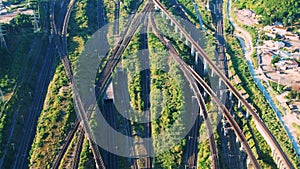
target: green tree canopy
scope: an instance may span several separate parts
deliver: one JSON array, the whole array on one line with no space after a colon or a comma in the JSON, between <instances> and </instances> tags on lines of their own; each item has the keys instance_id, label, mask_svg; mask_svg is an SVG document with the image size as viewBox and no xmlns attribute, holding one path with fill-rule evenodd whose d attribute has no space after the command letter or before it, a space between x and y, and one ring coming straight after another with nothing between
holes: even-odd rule
<instances>
[{"instance_id":1,"label":"green tree canopy","mask_svg":"<svg viewBox=\"0 0 300 169\"><path fill-rule=\"evenodd\" d=\"M274 22L280 22L284 24L285 26L289 26L294 25L295 22L299 22L300 14L300 4L299 0L234 0L234 2L239 9L242 9L247 8L253 10L257 14L262 16L260 22L266 25L268 24L272 24Z\"/></svg>"}]
</instances>

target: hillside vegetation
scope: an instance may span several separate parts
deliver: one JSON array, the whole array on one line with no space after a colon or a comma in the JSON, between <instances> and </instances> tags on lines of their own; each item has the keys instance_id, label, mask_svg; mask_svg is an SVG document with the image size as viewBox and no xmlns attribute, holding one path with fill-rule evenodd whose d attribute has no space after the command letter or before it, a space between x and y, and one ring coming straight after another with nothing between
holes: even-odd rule
<instances>
[{"instance_id":1,"label":"hillside vegetation","mask_svg":"<svg viewBox=\"0 0 300 169\"><path fill-rule=\"evenodd\" d=\"M269 1L263 0L235 0L233 1L237 8L241 9L246 8L253 10L257 14L262 16L263 17L259 20L262 24L267 25L272 24L272 23L277 21L281 22L286 26L291 26L295 24L297 22L299 22L300 14L300 2L297 0L267 0Z\"/></svg>"}]
</instances>

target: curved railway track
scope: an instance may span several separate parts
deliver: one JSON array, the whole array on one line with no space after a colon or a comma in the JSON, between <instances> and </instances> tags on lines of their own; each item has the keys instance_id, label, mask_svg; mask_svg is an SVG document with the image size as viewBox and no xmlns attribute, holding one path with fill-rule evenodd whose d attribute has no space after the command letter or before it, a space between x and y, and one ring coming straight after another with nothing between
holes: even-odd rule
<instances>
[{"instance_id":1,"label":"curved railway track","mask_svg":"<svg viewBox=\"0 0 300 169\"><path fill-rule=\"evenodd\" d=\"M273 144L280 153L280 155L286 163L288 167L293 168L291 164L283 151L274 137L270 132L257 114L253 109L246 101L230 83L228 79L224 75L218 67L211 61L203 50L189 35L179 24L175 22L175 23L185 35L191 43L197 50L205 60L222 80L225 84L230 90L243 104L252 115L259 126L267 135ZM107 63L103 72L100 77L99 81L97 83L97 92L96 96L99 97L106 84L126 47L129 43L132 37L139 25L136 25L140 22L133 22L132 26L136 29L131 30L125 39L121 41L113 52L113 56ZM190 67L184 66L197 81L197 82L201 84L208 94L209 93L213 98L217 99L213 92L202 80ZM238 128L236 128L235 131L238 136L248 152L248 154L251 154L248 144L243 135L242 131ZM232 117L231 115L224 105L220 102L220 107L224 109L225 115L229 122L234 128L238 127L235 121L231 119ZM66 66L66 72L70 73L68 77L72 77L71 70L68 61L63 61ZM148 5L151 3L148 3L142 11L149 12L153 5ZM159 4L161 9L162 9L167 13L163 6L157 0L153 0L158 4ZM250 157L255 166L259 165L255 163L256 159L250 155ZM143 19L139 16L138 16L137 20ZM81 105L81 109L83 109L83 105ZM183 65L185 63L180 63ZM76 96L74 97L80 97ZM75 99L81 99L77 98Z\"/></svg>"},{"instance_id":2,"label":"curved railway track","mask_svg":"<svg viewBox=\"0 0 300 169\"><path fill-rule=\"evenodd\" d=\"M112 53L110 58L109 59L106 63L104 68L100 75L99 79L96 83L96 98L98 98L101 94L113 72L119 61L124 51L128 45L137 29L147 13L153 8L153 3L151 3L151 0L149 0L137 17L132 23L129 27L126 35L120 41L116 46ZM132 29L129 29L130 27L132 27Z\"/></svg>"},{"instance_id":3,"label":"curved railway track","mask_svg":"<svg viewBox=\"0 0 300 169\"><path fill-rule=\"evenodd\" d=\"M172 45L169 41L163 38L163 42L166 46L172 55L174 59L178 64L179 66L186 76L186 77L191 76L198 82L211 97L215 100L219 107L221 109L229 123L233 128L233 129L241 142L244 146L246 150L247 154L248 154L255 168L260 168L260 167L249 145L248 144L246 139L242 131L236 122L233 117L227 109L225 105L221 102L217 96L198 74L183 61L181 59L176 51ZM201 94L197 92L197 96L198 104L203 106L200 107L206 107L202 97L198 95L202 95ZM204 118L208 118L206 115L206 117L204 116ZM199 96L200 101L199 99L198 101L198 96ZM209 129L211 126L207 128ZM202 102L201 99L201 97L202 98ZM204 111L203 114L204 115Z\"/></svg>"},{"instance_id":4,"label":"curved railway track","mask_svg":"<svg viewBox=\"0 0 300 169\"><path fill-rule=\"evenodd\" d=\"M279 153L280 158L284 161L286 167L293 169L294 168L293 166L282 149L277 141L269 130L259 116L255 110L243 97L234 87L230 82L228 78L223 73L213 62L204 51L196 42L186 31L169 13L164 7L158 0L153 0L158 7L164 11L171 20L179 29L185 36L195 48L198 53L202 56L204 61L206 61L211 68L220 78L223 82L228 88L235 96L246 108L255 120L257 127L261 129L263 134L261 135L265 135L270 142L270 143Z\"/></svg>"},{"instance_id":5,"label":"curved railway track","mask_svg":"<svg viewBox=\"0 0 300 169\"><path fill-rule=\"evenodd\" d=\"M82 119L86 119L86 115L85 110L82 104L82 102L79 96L76 88L73 81L72 77L72 73L69 60L65 50L62 46L63 43L67 47L66 40L62 42L58 35L54 15L54 8L55 2L53 1L55 0L51 1L50 12L52 12L50 15L50 19L51 24L50 24L53 31L54 39L56 46L58 50L58 53L62 61L65 71L70 82L70 85L72 89L75 106L79 111L81 113L79 113L82 118ZM69 7L66 11L66 13L60 11L60 15L58 19L57 18L58 22L63 19L62 27L61 31L65 35L67 29L65 28L68 24L69 19L71 11L75 1L70 1ZM89 139L90 143L94 156L97 167L105 168L103 161L97 146L91 139ZM58 157L53 164L56 165L51 168L58 167L61 160L63 156L64 151L60 151ZM73 134L74 137L74 133L70 132L70 138L66 138L68 139L67 145L69 145L70 142ZM64 8L60 10L64 11ZM64 146L63 146L64 148L68 146ZM62 5L65 6L65 4Z\"/></svg>"},{"instance_id":6,"label":"curved railway track","mask_svg":"<svg viewBox=\"0 0 300 169\"><path fill-rule=\"evenodd\" d=\"M134 20L132 25L128 25L127 29L123 32L121 36L124 37L119 41L110 58L104 69L104 73L101 73L102 77L103 78L101 82L97 81L98 87L100 83L101 84L97 93L96 98L100 98L99 97L112 73L118 62L119 61L122 54L129 43L133 35L136 31L139 25L139 24L146 13L150 11L152 7L151 3L148 3L143 9L139 16ZM56 43L57 42L58 51L64 66L67 76L71 83L72 89L73 87L73 92L76 91L72 81L73 78L70 66L69 60L66 54L64 54L63 50L60 45L61 43L57 37ZM63 155L64 154L66 149L69 145L72 139L72 137L78 129L78 127L70 131L67 138L64 143L62 151L60 151L58 157L55 161L54 164L58 167L59 164L62 159ZM92 148L98 146L93 142L89 144L91 145L95 158L99 160L102 167L103 168L105 168L105 166L99 152L96 148ZM66 26L70 16L70 12L68 12L67 12L66 19L64 19L64 21L63 25ZM54 33L58 34L57 33L56 28L54 20L54 9L53 11L53 22L51 22L51 26L52 24L55 31ZM75 99L76 101L77 99L82 106L82 103L77 93L72 94L75 95ZM128 35L126 34L129 29L132 26L134 27L130 30ZM88 113L86 118L87 119L89 119L90 113ZM79 124L79 119L78 119L75 124ZM68 29L65 28L61 29L65 31L67 30ZM84 137L81 133L79 137ZM61 33L64 35L67 33L65 32ZM85 116L87 115L85 115L81 113L83 117ZM68 11L71 11L71 8L69 8L69 10ZM74 7L72 5L68 7ZM121 51L119 51L119 48L121 48ZM66 42L66 40L62 42ZM78 138L81 139L83 138Z\"/></svg>"},{"instance_id":7,"label":"curved railway track","mask_svg":"<svg viewBox=\"0 0 300 169\"><path fill-rule=\"evenodd\" d=\"M195 95L196 95L197 100L202 112L202 113L199 114L204 117L203 118L205 123L207 134L209 141L210 149L212 160L212 168L216 169L220 168L216 145L210 120L208 116L208 114L204 100L199 89L197 85L188 72L181 66L180 67L180 68L189 82ZM169 41L164 38L162 34L160 34L155 25L154 19L150 16L149 20L154 33L160 40L168 49L172 55L175 61L180 65L181 65L183 61L180 58L177 52L173 46L169 43ZM195 166L198 164L194 164L191 166ZM196 161L198 160L194 160L192 161Z\"/></svg>"}]
</instances>

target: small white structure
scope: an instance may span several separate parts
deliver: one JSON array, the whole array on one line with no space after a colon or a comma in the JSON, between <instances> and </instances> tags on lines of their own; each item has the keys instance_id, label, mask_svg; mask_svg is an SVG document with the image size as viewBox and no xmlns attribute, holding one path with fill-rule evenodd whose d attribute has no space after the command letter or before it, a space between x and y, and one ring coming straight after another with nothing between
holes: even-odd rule
<instances>
[{"instance_id":1,"label":"small white structure","mask_svg":"<svg viewBox=\"0 0 300 169\"><path fill-rule=\"evenodd\" d=\"M271 33L267 32L264 34L273 39L276 37L276 34Z\"/></svg>"},{"instance_id":2,"label":"small white structure","mask_svg":"<svg viewBox=\"0 0 300 169\"><path fill-rule=\"evenodd\" d=\"M267 48L274 50L278 50L286 45L282 42L277 41L275 42L272 40L267 40L265 41L264 42L264 46Z\"/></svg>"},{"instance_id":3,"label":"small white structure","mask_svg":"<svg viewBox=\"0 0 300 169\"><path fill-rule=\"evenodd\" d=\"M282 42L277 41L275 42L274 43L275 48L279 49L284 47L286 45Z\"/></svg>"},{"instance_id":4,"label":"small white structure","mask_svg":"<svg viewBox=\"0 0 300 169\"><path fill-rule=\"evenodd\" d=\"M279 68L281 70L293 69L297 70L298 68L298 63L294 60L282 60L280 61L276 63L275 62L275 66Z\"/></svg>"},{"instance_id":5,"label":"small white structure","mask_svg":"<svg viewBox=\"0 0 300 169\"><path fill-rule=\"evenodd\" d=\"M274 28L273 26L273 33L276 33L282 36L284 36L288 33L286 28L282 27L275 26Z\"/></svg>"}]
</instances>

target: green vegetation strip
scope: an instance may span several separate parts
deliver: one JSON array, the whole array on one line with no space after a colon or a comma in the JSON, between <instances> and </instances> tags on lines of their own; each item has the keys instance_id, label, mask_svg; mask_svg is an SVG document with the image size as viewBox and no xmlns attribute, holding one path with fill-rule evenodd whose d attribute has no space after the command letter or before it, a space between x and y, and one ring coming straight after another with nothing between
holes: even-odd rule
<instances>
[{"instance_id":1,"label":"green vegetation strip","mask_svg":"<svg viewBox=\"0 0 300 169\"><path fill-rule=\"evenodd\" d=\"M162 115L152 122L152 135L154 140L153 145L155 150L162 147L165 148L164 146L176 141L179 143L172 147L167 151L155 157L155 167L162 168L181 168L183 164L182 153L183 155L183 149L185 145L185 140L176 140L176 136L184 129L182 125L182 114L185 110L183 103L184 103L184 94L181 90L179 86L183 86L184 84L182 76L179 72L179 68L169 56L165 48L158 38L151 33L148 36L148 41L150 52L150 60L151 82L151 94L150 92L151 110L152 116L157 117L158 113ZM166 135L166 133L164 138L158 137L162 132L167 133L171 133ZM174 127L178 130L174 131L170 131L170 127ZM167 66L168 68L169 72L165 72Z\"/></svg>"},{"instance_id":2,"label":"green vegetation strip","mask_svg":"<svg viewBox=\"0 0 300 169\"><path fill-rule=\"evenodd\" d=\"M300 17L300 12L299 10L300 4L294 0L284 0L280 1L276 0L270 0L266 1L262 0L251 1L247 0L234 0L233 2L235 3L237 8L239 9L243 9L247 8L253 10L256 14L261 15L260 22L265 25L270 25L275 22L281 22L286 26L291 26L295 24L295 22L298 22Z\"/></svg>"},{"instance_id":3,"label":"green vegetation strip","mask_svg":"<svg viewBox=\"0 0 300 169\"><path fill-rule=\"evenodd\" d=\"M81 152L80 155L79 165L79 169L91 168L95 168L93 159L93 155L92 150L88 147L90 147L89 145L89 141L85 138L83 143L83 147Z\"/></svg>"},{"instance_id":4,"label":"green vegetation strip","mask_svg":"<svg viewBox=\"0 0 300 169\"><path fill-rule=\"evenodd\" d=\"M190 56L190 48L182 42L182 40L179 33L174 33L173 29L164 25L168 25L168 22L164 19L159 16L156 16L156 23L158 27L159 30L164 33L164 35L168 37L171 41L177 51L185 62L191 65L193 65L194 61L194 58ZM198 146L199 151L198 158L198 163L201 169L202 168L209 168L210 166L210 161L208 157L210 156L209 149L209 144L207 139L202 139ZM215 59L214 55L215 49L215 39L213 35L205 35L207 36L202 39L205 39L202 43L209 56L214 60ZM159 104L160 103L162 98L159 98L160 94L158 90L155 94L158 99L157 98ZM206 133L203 129L203 124L201 130L200 128L200 133L203 133L206 138ZM209 113L212 117L209 119L217 119L214 117L215 113ZM156 105L156 102L152 103ZM162 62L161 60L160 63Z\"/></svg>"}]
</instances>

